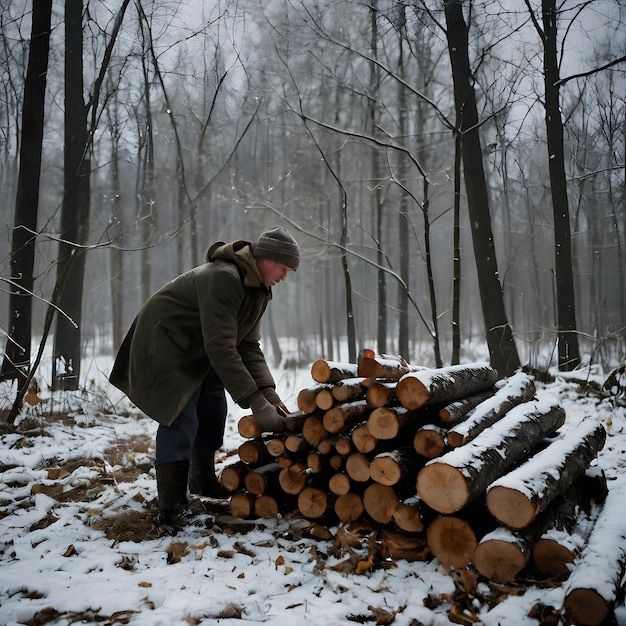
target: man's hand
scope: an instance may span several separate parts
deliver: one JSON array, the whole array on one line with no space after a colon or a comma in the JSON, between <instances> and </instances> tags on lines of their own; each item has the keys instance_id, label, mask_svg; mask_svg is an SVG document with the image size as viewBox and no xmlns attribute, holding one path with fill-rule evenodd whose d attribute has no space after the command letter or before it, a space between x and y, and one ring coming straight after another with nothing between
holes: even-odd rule
<instances>
[{"instance_id":1,"label":"man's hand","mask_svg":"<svg viewBox=\"0 0 626 626\"><path fill-rule=\"evenodd\" d=\"M285 430L285 425L278 408L273 406L260 391L256 391L249 399L250 406L252 410L254 419L264 432L281 432Z\"/></svg>"},{"instance_id":2,"label":"man's hand","mask_svg":"<svg viewBox=\"0 0 626 626\"><path fill-rule=\"evenodd\" d=\"M277 393L272 387L267 387L260 390L267 401L275 407L278 412L281 416L286 417L290 412Z\"/></svg>"}]
</instances>

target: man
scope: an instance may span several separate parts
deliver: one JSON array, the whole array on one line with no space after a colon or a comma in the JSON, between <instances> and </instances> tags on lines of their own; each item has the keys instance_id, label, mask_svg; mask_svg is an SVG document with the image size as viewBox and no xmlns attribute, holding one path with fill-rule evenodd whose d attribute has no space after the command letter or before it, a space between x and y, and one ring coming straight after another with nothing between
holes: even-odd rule
<instances>
[{"instance_id":1,"label":"man","mask_svg":"<svg viewBox=\"0 0 626 626\"><path fill-rule=\"evenodd\" d=\"M272 287L285 280L299 266L299 245L286 228L276 227L262 233L255 244L241 240L230 243L217 242L208 249L206 263L179 276L158 290L140 310L118 352L109 381L120 389L144 412L159 423L156 438L156 474L159 503L158 523L176 530L195 522L187 501L187 485L191 493L213 497L227 497L215 474L215 452L222 446L227 410L225 389L242 408L251 408L254 417L264 431L278 432L284 429L283 416L288 412L275 389L275 383L259 344L261 318L272 296Z\"/></svg>"}]
</instances>

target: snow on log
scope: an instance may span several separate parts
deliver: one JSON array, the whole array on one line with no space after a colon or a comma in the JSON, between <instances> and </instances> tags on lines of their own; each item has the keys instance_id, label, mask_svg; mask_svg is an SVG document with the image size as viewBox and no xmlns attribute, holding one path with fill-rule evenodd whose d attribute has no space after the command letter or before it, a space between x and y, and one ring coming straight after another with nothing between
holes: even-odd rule
<instances>
[{"instance_id":1,"label":"snow on log","mask_svg":"<svg viewBox=\"0 0 626 626\"><path fill-rule=\"evenodd\" d=\"M393 520L399 529L409 532L420 532L424 530L424 525L420 508L419 496L415 495L398 503L392 515Z\"/></svg>"},{"instance_id":2,"label":"snow on log","mask_svg":"<svg viewBox=\"0 0 626 626\"><path fill-rule=\"evenodd\" d=\"M419 459L415 454L412 448L403 448L387 452L383 452L375 456L370 465L370 477L376 482L385 485L396 485L402 480L406 481L410 478L413 485L417 472L417 467Z\"/></svg>"},{"instance_id":3,"label":"snow on log","mask_svg":"<svg viewBox=\"0 0 626 626\"><path fill-rule=\"evenodd\" d=\"M565 421L565 411L557 404L549 401L535 400L515 407L495 425L464 446L457 448L436 459L429 460L418 474L416 485L418 493L424 502L440 513L455 513L482 494L490 483L502 475L539 445L543 439L560 428Z\"/></svg>"},{"instance_id":4,"label":"snow on log","mask_svg":"<svg viewBox=\"0 0 626 626\"><path fill-rule=\"evenodd\" d=\"M405 374L398 382L396 386L396 396L401 405L408 409L417 409L427 405L443 405L477 392L491 388L498 379L498 373L487 363L472 363L433 369L427 369Z\"/></svg>"},{"instance_id":5,"label":"snow on log","mask_svg":"<svg viewBox=\"0 0 626 626\"><path fill-rule=\"evenodd\" d=\"M473 558L473 564L480 573L491 581L498 583L509 583L514 581L517 574L527 566L532 552L532 544L526 536L521 536L506 528L501 526L483 537L474 551Z\"/></svg>"},{"instance_id":6,"label":"snow on log","mask_svg":"<svg viewBox=\"0 0 626 626\"><path fill-rule=\"evenodd\" d=\"M319 383L324 383L333 384L345 379L354 378L358 376L358 365L350 363L344 363L333 361L329 361L322 359L318 359L311 365L311 375L314 380Z\"/></svg>"},{"instance_id":7,"label":"snow on log","mask_svg":"<svg viewBox=\"0 0 626 626\"><path fill-rule=\"evenodd\" d=\"M431 459L440 456L444 451L446 447L446 430L434 424L427 424L416 431L413 440L413 445L415 452L424 457Z\"/></svg>"},{"instance_id":8,"label":"snow on log","mask_svg":"<svg viewBox=\"0 0 626 626\"><path fill-rule=\"evenodd\" d=\"M624 522L624 502L626 502L626 478L622 474L619 479L610 486L607 498L595 524L586 546L575 562L573 571L566 583L564 589L565 594L564 607L567 616L572 622L586 626L595 626L601 623L614 607L626 567L626 526Z\"/></svg>"},{"instance_id":9,"label":"snow on log","mask_svg":"<svg viewBox=\"0 0 626 626\"><path fill-rule=\"evenodd\" d=\"M510 528L519 529L528 526L557 496L565 491L582 474L604 445L606 438L606 432L603 425L591 419L586 419L569 432L552 441L548 446L511 472L500 477L488 487L486 495L486 504L492 515L501 523Z\"/></svg>"},{"instance_id":10,"label":"snow on log","mask_svg":"<svg viewBox=\"0 0 626 626\"><path fill-rule=\"evenodd\" d=\"M451 428L448 435L448 444L452 447L457 447L464 444L473 439L484 430L492 425L515 406L529 401L534 397L536 390L532 378L523 372L518 372L502 383L504 383L492 396L479 404L467 415L467 419Z\"/></svg>"},{"instance_id":11,"label":"snow on log","mask_svg":"<svg viewBox=\"0 0 626 626\"><path fill-rule=\"evenodd\" d=\"M339 405L325 412L323 419L323 427L330 433L339 433L349 430L357 424L366 420L373 409L369 406L365 400L358 400L353 402Z\"/></svg>"},{"instance_id":12,"label":"snow on log","mask_svg":"<svg viewBox=\"0 0 626 626\"><path fill-rule=\"evenodd\" d=\"M438 416L441 422L449 429L468 418L471 410L494 395L497 389L497 385L490 389L472 394L454 401L439 409Z\"/></svg>"},{"instance_id":13,"label":"snow on log","mask_svg":"<svg viewBox=\"0 0 626 626\"><path fill-rule=\"evenodd\" d=\"M317 401L317 396L324 391L332 391L332 385L319 383L317 384L300 390L297 395L296 402L299 410L306 414L310 414L317 410L318 406Z\"/></svg>"},{"instance_id":14,"label":"snow on log","mask_svg":"<svg viewBox=\"0 0 626 626\"><path fill-rule=\"evenodd\" d=\"M358 366L358 375L368 380L381 379L389 382L393 381L397 381L404 375L410 372L425 370L426 368L419 366L414 366L410 365L401 357L377 356L362 356L361 360Z\"/></svg>"},{"instance_id":15,"label":"snow on log","mask_svg":"<svg viewBox=\"0 0 626 626\"><path fill-rule=\"evenodd\" d=\"M603 471L596 466L588 468L584 475L579 478L569 490L564 506L570 505L572 510L561 513L551 526L533 544L533 562L537 570L546 576L564 578L570 575L572 564L587 542L599 513L600 506L608 493L606 477Z\"/></svg>"},{"instance_id":16,"label":"snow on log","mask_svg":"<svg viewBox=\"0 0 626 626\"><path fill-rule=\"evenodd\" d=\"M332 386L331 392L334 398L339 402L348 402L363 398L367 389L362 385L365 379L362 377L354 377L356 378L343 379Z\"/></svg>"},{"instance_id":17,"label":"snow on log","mask_svg":"<svg viewBox=\"0 0 626 626\"><path fill-rule=\"evenodd\" d=\"M368 404L373 407L381 407L394 405L397 401L395 395L396 382L374 381L367 389L365 397Z\"/></svg>"}]
</instances>

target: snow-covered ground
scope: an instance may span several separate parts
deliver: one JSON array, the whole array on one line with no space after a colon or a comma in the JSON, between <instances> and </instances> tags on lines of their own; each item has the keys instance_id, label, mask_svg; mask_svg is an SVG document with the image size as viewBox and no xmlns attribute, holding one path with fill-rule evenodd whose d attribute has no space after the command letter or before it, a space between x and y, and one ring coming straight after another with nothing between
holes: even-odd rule
<instances>
[{"instance_id":1,"label":"snow-covered ground","mask_svg":"<svg viewBox=\"0 0 626 626\"><path fill-rule=\"evenodd\" d=\"M214 528L189 530L172 537L161 536L148 524L155 507L156 489L152 465L156 423L138 413L124 397L105 382L110 363L103 359L92 365L93 381L82 393L40 392L42 403L28 408L18 419L17 429L0 423L0 624L8 626L19 624L115 624L150 625L227 624L236 619L249 623L324 626L353 622L408 626L449 624L450 601L460 581L443 570L436 558L426 562L397 559L365 569L364 574L346 573L342 560L369 556L365 547L338 550L336 540L315 540L308 533L309 522L299 519L237 521L218 511ZM626 408L596 394L581 396L575 375L557 375L555 382L536 385L543 397L553 398L567 411L566 430L587 418L603 423L609 436L597 461L611 482L626 473ZM498 587L497 592L481 581L473 606L486 626L540 624L529 612L539 603L561 609L565 587L530 583ZM297 392L312 382L309 371L277 370L278 390L293 409ZM237 458L232 454L242 442L235 425L244 412L231 404L221 467ZM10 386L0 387L0 410L9 408L13 398ZM603 384L604 375L582 371L577 377ZM618 607L617 622L626 624L624 610ZM65 415L51 420L50 413ZM330 528L338 536L339 527Z\"/></svg>"}]
</instances>

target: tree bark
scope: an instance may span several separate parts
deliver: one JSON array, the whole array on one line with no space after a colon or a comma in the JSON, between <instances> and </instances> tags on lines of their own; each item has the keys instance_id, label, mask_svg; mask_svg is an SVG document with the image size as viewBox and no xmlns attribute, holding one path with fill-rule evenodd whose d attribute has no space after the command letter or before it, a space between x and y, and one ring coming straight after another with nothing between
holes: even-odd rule
<instances>
[{"instance_id":1,"label":"tree bark","mask_svg":"<svg viewBox=\"0 0 626 626\"><path fill-rule=\"evenodd\" d=\"M463 422L451 428L448 434L448 444L452 447L458 447L470 441L496 422L515 406L531 400L535 394L536 389L533 380L526 374L520 372L515 374L505 382L503 386L498 389L489 401L482 402L475 407Z\"/></svg>"},{"instance_id":2,"label":"tree bark","mask_svg":"<svg viewBox=\"0 0 626 626\"><path fill-rule=\"evenodd\" d=\"M0 376L0 380L21 379L20 385L24 384L25 373L30 369L32 320L32 295L34 284L34 267L41 168L47 75L51 22L52 0L33 0L31 32L28 63L24 85L19 170L15 203L14 226L11 247L11 274L14 282L10 287L7 341Z\"/></svg>"},{"instance_id":3,"label":"tree bark","mask_svg":"<svg viewBox=\"0 0 626 626\"><path fill-rule=\"evenodd\" d=\"M471 364L452 366L406 374L398 382L396 388L396 395L402 406L408 409L418 409L424 406L448 404L453 401L492 387L498 379L498 372L487 363L471 363Z\"/></svg>"},{"instance_id":4,"label":"tree bark","mask_svg":"<svg viewBox=\"0 0 626 626\"><path fill-rule=\"evenodd\" d=\"M546 402L533 401L514 408L482 437L430 461L418 472L417 491L424 502L440 513L455 513L484 493L488 485L503 474L516 463L529 455L531 451L539 445L543 439L560 428L564 424L565 412L560 406Z\"/></svg>"},{"instance_id":5,"label":"tree bark","mask_svg":"<svg viewBox=\"0 0 626 626\"><path fill-rule=\"evenodd\" d=\"M621 582L626 569L626 538L624 532L624 503L626 499L626 481L622 479L611 484L608 495L584 550L564 588L565 597L564 604L565 613L572 622L586 626L595 626L601 623L614 608L621 589Z\"/></svg>"},{"instance_id":6,"label":"tree bark","mask_svg":"<svg viewBox=\"0 0 626 626\"><path fill-rule=\"evenodd\" d=\"M334 398L339 402L351 402L363 398L365 394L366 389L363 385L364 378L360 377L344 379L334 384L331 392Z\"/></svg>"},{"instance_id":7,"label":"tree bark","mask_svg":"<svg viewBox=\"0 0 626 626\"><path fill-rule=\"evenodd\" d=\"M365 421L372 410L372 407L368 406L365 400L360 400L337 406L325 413L323 419L323 427L330 433L338 433L347 431L359 423Z\"/></svg>"},{"instance_id":8,"label":"tree bark","mask_svg":"<svg viewBox=\"0 0 626 626\"><path fill-rule=\"evenodd\" d=\"M578 477L582 475L591 461L595 458L604 445L606 438L606 432L603 425L588 418L584 423L560 438L554 440L543 450L511 472L501 477L492 483L486 493L486 504L491 514L501 523L513 529L521 529L532 523L538 515L548 507L551 501L568 489Z\"/></svg>"},{"instance_id":9,"label":"tree bark","mask_svg":"<svg viewBox=\"0 0 626 626\"><path fill-rule=\"evenodd\" d=\"M489 390L471 394L463 398L454 401L442 408L438 412L438 416L441 421L447 428L451 428L467 419L470 411L484 401L493 396L497 389L494 388Z\"/></svg>"},{"instance_id":10,"label":"tree bark","mask_svg":"<svg viewBox=\"0 0 626 626\"><path fill-rule=\"evenodd\" d=\"M486 336L492 366L503 376L511 375L521 366L512 331L507 319L499 276L489 205L489 199L482 157L482 151L479 133L480 126L475 93L473 73L469 59L468 27L463 16L463 0L444 0L448 49L451 62L456 113L461 120L461 126L456 131L462 135L462 153L467 200Z\"/></svg>"}]
</instances>

